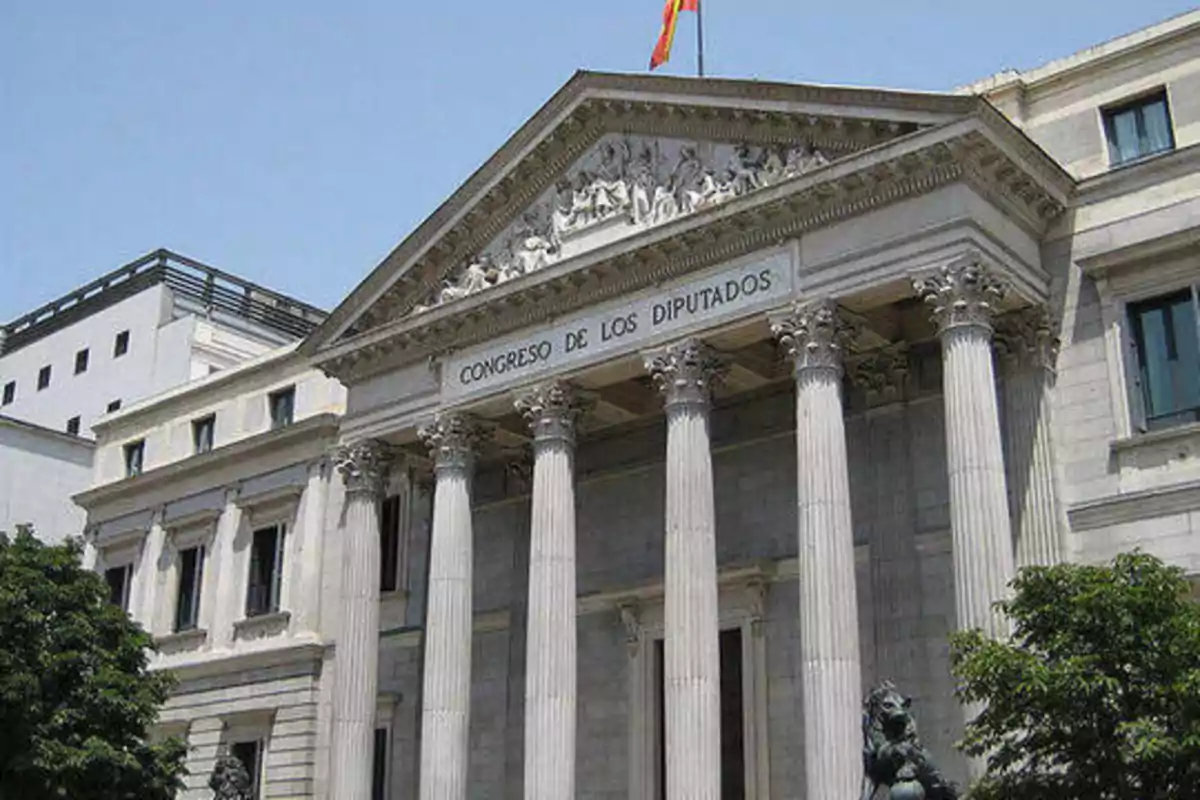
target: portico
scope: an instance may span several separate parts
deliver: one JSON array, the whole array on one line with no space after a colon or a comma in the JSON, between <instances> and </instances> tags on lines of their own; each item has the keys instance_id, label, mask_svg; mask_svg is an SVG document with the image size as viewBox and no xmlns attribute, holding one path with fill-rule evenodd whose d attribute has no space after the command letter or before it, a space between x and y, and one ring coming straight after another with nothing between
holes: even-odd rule
<instances>
[{"instance_id":1,"label":"portico","mask_svg":"<svg viewBox=\"0 0 1200 800\"><path fill-rule=\"evenodd\" d=\"M1013 574L1016 555L1004 441L1039 442L1041 383L1000 408L992 337L1044 305L1050 291L1037 242L1064 202L1067 177L985 104L971 98L583 74L569 84L349 298L307 347L351 392L343 429L350 482L378 467L381 451L432 476L415 781L421 800L465 798L479 768L499 769L509 790L529 798L574 798L618 778L636 798L853 797L861 779L860 707L865 685L881 678L911 674L931 703L948 679L906 608L923 581L909 569L947 543L951 566L944 625L1001 631L990 609ZM379 680L365 671L348 685L339 644L338 704L357 743L366 739L363 709L374 707ZM379 660L378 618L347 594L342 626L355 660ZM373 522L359 511L366 493L347 494L345 581L360 580ZM1042 490L1018 501L1029 551L1053 546L1056 512ZM342 798L369 797L370 751L342 747L333 773ZM869 471L882 450L870 435L884 406L916 435ZM653 709L623 687L645 682L632 664L650 652ZM504 669L486 656L492 623L507 633ZM501 570L492 558L501 539L528 553ZM511 606L502 624L489 622L501 574ZM748 597L740 651L724 637ZM926 486L897 490L919 457ZM631 529L643 532L644 557L630 568ZM1034 453L1029 481L1054 485ZM869 632L882 621L899 648Z\"/></svg>"}]
</instances>

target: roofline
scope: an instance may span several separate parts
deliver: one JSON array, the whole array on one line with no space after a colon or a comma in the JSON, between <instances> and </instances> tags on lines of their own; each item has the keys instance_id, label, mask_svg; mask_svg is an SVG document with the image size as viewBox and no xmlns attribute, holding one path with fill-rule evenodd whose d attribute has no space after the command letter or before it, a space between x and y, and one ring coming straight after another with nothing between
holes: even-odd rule
<instances>
[{"instance_id":1,"label":"roofline","mask_svg":"<svg viewBox=\"0 0 1200 800\"><path fill-rule=\"evenodd\" d=\"M714 100L726 99L732 104L744 104L748 98L784 103L812 102L811 94L818 91L830 105L870 107L948 116L970 114L977 99L959 94L721 78L690 78L676 76L584 71L580 69L496 150L493 154L370 271L302 345L301 351L311 356L326 343L345 331L355 310L373 303L390 286L388 280L396 268L418 257L456 222L455 217L464 207L506 174L506 167L519 162L560 121L586 100L608 97L620 100L656 94L712 105Z\"/></svg>"},{"instance_id":2,"label":"roofline","mask_svg":"<svg viewBox=\"0 0 1200 800\"><path fill-rule=\"evenodd\" d=\"M6 415L0 415L0 427L8 427L17 428L41 436L46 436L57 439L63 442L91 449L95 448L96 441L83 436L70 434Z\"/></svg>"},{"instance_id":3,"label":"roofline","mask_svg":"<svg viewBox=\"0 0 1200 800\"><path fill-rule=\"evenodd\" d=\"M1185 36L1200 28L1200 9L1193 9L1129 33L1123 34L1087 48L1027 70L1006 69L955 89L956 93L990 94L1018 84L1030 87L1060 79L1111 60L1127 56L1135 51L1160 44L1165 41Z\"/></svg>"}]
</instances>

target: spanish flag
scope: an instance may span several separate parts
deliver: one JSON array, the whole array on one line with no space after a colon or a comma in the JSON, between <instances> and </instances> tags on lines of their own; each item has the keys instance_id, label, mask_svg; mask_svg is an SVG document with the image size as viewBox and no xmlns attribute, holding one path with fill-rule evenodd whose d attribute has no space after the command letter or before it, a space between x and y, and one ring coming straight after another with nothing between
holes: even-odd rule
<instances>
[{"instance_id":1,"label":"spanish flag","mask_svg":"<svg viewBox=\"0 0 1200 800\"><path fill-rule=\"evenodd\" d=\"M674 37L679 14L683 11L699 12L699 0L666 0L663 15L663 24L661 33L651 57L649 68L653 70L668 61Z\"/></svg>"}]
</instances>

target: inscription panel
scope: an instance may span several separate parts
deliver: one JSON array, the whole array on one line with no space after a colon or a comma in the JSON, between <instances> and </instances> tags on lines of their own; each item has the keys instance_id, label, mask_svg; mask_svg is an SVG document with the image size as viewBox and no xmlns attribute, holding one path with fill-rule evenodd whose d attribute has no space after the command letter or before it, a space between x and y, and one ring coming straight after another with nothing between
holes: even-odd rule
<instances>
[{"instance_id":1,"label":"inscription panel","mask_svg":"<svg viewBox=\"0 0 1200 800\"><path fill-rule=\"evenodd\" d=\"M443 363L443 401L448 403L492 393L548 375L583 367L618 355L654 346L668 340L778 306L792 296L795 271L795 247L787 247L745 258L687 278L565 316L545 325L450 355Z\"/></svg>"}]
</instances>

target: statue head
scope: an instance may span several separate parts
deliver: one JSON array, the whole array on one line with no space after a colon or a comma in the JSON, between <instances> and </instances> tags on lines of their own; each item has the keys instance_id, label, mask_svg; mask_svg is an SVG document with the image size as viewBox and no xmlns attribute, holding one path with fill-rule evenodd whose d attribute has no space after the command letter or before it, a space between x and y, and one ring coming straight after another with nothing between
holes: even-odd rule
<instances>
[{"instance_id":1,"label":"statue head","mask_svg":"<svg viewBox=\"0 0 1200 800\"><path fill-rule=\"evenodd\" d=\"M884 734L889 740L896 741L909 738L915 738L916 733L914 720L911 713L911 699L902 695L891 681L884 681L874 688L868 696L865 705L866 716L872 728Z\"/></svg>"},{"instance_id":2,"label":"statue head","mask_svg":"<svg viewBox=\"0 0 1200 800\"><path fill-rule=\"evenodd\" d=\"M252 782L248 771L240 759L231 754L222 754L216 761L208 783L209 787L214 793L214 800L246 800L252 795Z\"/></svg>"}]
</instances>

